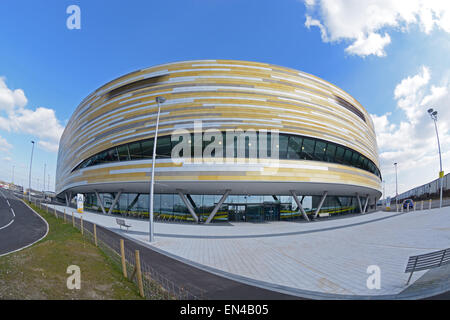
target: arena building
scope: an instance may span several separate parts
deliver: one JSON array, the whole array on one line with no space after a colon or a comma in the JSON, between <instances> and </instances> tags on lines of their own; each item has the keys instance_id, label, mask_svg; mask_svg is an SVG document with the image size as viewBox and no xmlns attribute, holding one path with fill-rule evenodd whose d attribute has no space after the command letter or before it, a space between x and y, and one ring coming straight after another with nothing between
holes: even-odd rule
<instances>
[{"instance_id":1,"label":"arena building","mask_svg":"<svg viewBox=\"0 0 450 320\"><path fill-rule=\"evenodd\" d=\"M164 103L160 104L160 120L157 134L154 209L156 219L204 222L229 221L261 221L307 219L331 215L364 212L381 197L381 179L374 126L369 114L355 99L341 89L315 76L292 69L264 63L223 60L201 60L170 63L136 71L105 84L84 99L70 118L60 141L57 166L56 191L58 197L68 202L78 193L85 194L85 208L101 211L106 214L148 216L153 147L158 111L157 97L163 97ZM178 150L178 158L174 160L174 150Z\"/></svg>"}]
</instances>

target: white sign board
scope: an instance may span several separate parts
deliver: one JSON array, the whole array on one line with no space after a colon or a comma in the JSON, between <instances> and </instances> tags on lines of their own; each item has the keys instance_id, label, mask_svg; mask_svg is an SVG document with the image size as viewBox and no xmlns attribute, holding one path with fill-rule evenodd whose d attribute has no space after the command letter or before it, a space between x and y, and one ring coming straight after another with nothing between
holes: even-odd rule
<instances>
[{"instance_id":1,"label":"white sign board","mask_svg":"<svg viewBox=\"0 0 450 320\"><path fill-rule=\"evenodd\" d=\"M82 194L77 194L76 200L77 204L77 212L79 213L83 213L84 195Z\"/></svg>"}]
</instances>

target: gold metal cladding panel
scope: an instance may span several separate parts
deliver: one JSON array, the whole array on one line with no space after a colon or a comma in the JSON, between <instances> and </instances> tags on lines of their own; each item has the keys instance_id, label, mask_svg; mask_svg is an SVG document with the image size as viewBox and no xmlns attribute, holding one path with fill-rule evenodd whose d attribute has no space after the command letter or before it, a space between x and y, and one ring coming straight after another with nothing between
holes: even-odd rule
<instances>
[{"instance_id":1,"label":"gold metal cladding panel","mask_svg":"<svg viewBox=\"0 0 450 320\"><path fill-rule=\"evenodd\" d=\"M335 142L348 147L361 153L370 159L378 166L378 155L374 128L369 114L356 100L339 88L317 77L293 69L262 63L242 61L218 60L201 60L170 63L136 71L114 80L92 93L82 101L70 119L60 141L57 171L57 192L63 191L72 179L79 179L79 174L70 171L84 159L113 146L153 137L157 108L154 98L160 94L168 100L161 107L160 135L170 134L174 128L185 128L192 131L194 120L202 120L209 123L214 120L214 125L206 128L267 129L277 129L282 133L300 134ZM129 91L120 93L115 96L108 96L125 86L157 77L154 83L140 87L128 87ZM356 113L343 106L343 100L352 105ZM363 122L358 113L367 119Z\"/></svg>"},{"instance_id":2,"label":"gold metal cladding panel","mask_svg":"<svg viewBox=\"0 0 450 320\"><path fill-rule=\"evenodd\" d=\"M234 181L249 182L310 182L336 184L346 184L367 187L380 191L379 178L363 170L345 166L313 161L290 161L292 166L302 166L306 168L286 167L272 167L252 161L247 163L232 164L218 169L213 165L205 164L197 165L198 170L192 171L192 165L174 164L170 162L160 163L156 165L155 179L160 182L169 181L214 181L218 183ZM85 183L93 184L117 182L118 184L127 182L148 181L152 163L138 164L128 161L128 165L118 164L111 164L106 167L93 167L81 170L81 174L75 177L71 177L64 181L64 185L73 185ZM250 165L256 170L240 170L235 167ZM289 163L281 160L280 165L284 166Z\"/></svg>"}]
</instances>

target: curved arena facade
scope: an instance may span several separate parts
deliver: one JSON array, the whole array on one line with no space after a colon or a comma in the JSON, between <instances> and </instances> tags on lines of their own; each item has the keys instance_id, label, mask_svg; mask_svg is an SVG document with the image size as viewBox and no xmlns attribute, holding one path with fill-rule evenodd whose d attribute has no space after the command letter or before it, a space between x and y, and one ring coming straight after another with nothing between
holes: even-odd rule
<instances>
[{"instance_id":1,"label":"curved arena facade","mask_svg":"<svg viewBox=\"0 0 450 320\"><path fill-rule=\"evenodd\" d=\"M124 214L144 217L148 215L153 149L158 111L157 97L162 97L156 147L154 212L156 219L206 222L227 221L258 221L307 219L331 215L364 212L381 196L381 179L374 126L370 116L356 100L341 89L315 76L288 68L256 62L221 60L203 60L170 63L136 71L105 84L83 100L70 119L60 141L57 169L56 190L58 196L69 201L77 193L85 194L85 207L111 214Z\"/></svg>"}]
</instances>

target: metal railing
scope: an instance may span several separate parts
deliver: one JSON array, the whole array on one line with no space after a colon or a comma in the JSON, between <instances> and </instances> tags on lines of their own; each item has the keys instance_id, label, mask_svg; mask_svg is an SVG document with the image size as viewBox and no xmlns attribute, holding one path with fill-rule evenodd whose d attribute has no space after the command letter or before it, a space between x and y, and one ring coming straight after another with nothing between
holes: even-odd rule
<instances>
[{"instance_id":1,"label":"metal railing","mask_svg":"<svg viewBox=\"0 0 450 320\"><path fill-rule=\"evenodd\" d=\"M100 248L105 255L118 267L122 270L124 276L138 286L141 296L150 299L175 300L196 300L205 299L205 294L201 289L196 288L195 292L201 292L195 294L188 288L179 286L160 272L156 270L145 260L141 260L139 250L134 251L124 245L124 240L120 239L120 235L116 235L111 231L95 224L84 220L64 211L62 212L47 203L42 202L38 199L34 199L31 203L50 214L54 215L57 219L61 219L66 223L70 223L74 227L80 231L84 238ZM121 242L124 247L123 254L121 248ZM123 266L125 266L125 272Z\"/></svg>"},{"instance_id":2,"label":"metal railing","mask_svg":"<svg viewBox=\"0 0 450 320\"><path fill-rule=\"evenodd\" d=\"M419 271L426 270L439 267L450 263L450 248L442 250L425 254L413 256L409 257L409 259L404 273L410 273L407 284L408 285L414 272Z\"/></svg>"}]
</instances>

